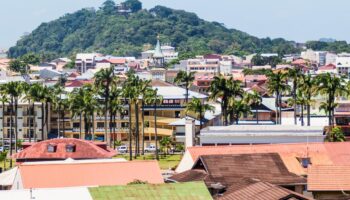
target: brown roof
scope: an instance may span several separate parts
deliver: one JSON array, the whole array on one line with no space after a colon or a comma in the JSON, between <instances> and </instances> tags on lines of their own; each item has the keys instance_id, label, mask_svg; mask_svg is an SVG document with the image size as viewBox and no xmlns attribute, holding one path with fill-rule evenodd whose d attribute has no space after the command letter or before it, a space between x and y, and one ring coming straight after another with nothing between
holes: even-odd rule
<instances>
[{"instance_id":1,"label":"brown roof","mask_svg":"<svg viewBox=\"0 0 350 200\"><path fill-rule=\"evenodd\" d=\"M308 190L311 191L350 191L350 165L320 165L316 166L312 166L309 168L308 179Z\"/></svg>"},{"instance_id":2,"label":"brown roof","mask_svg":"<svg viewBox=\"0 0 350 200\"><path fill-rule=\"evenodd\" d=\"M153 87L166 86L175 86L172 84L161 80L153 79L151 83L151 84Z\"/></svg>"},{"instance_id":3,"label":"brown roof","mask_svg":"<svg viewBox=\"0 0 350 200\"><path fill-rule=\"evenodd\" d=\"M312 199L302 195L284 188L270 183L260 181L256 179L251 179L247 180L243 180L238 187L231 187L227 188L225 193L221 196L220 196L215 199L222 200L244 200L248 199L253 200L277 200L286 199L305 200Z\"/></svg>"},{"instance_id":4,"label":"brown roof","mask_svg":"<svg viewBox=\"0 0 350 200\"><path fill-rule=\"evenodd\" d=\"M307 175L307 169L303 168L297 158L300 157L310 157L312 165L350 165L350 142L343 142L339 143L309 143L287 144L277 144L255 145L245 145L223 146L211 147L213 146L199 147L191 147L186 150L190 155L190 156L194 162L202 155L214 155L221 154L219 155L230 154L241 154L264 153L278 153L281 157L284 163L290 172L300 175Z\"/></svg>"},{"instance_id":5,"label":"brown roof","mask_svg":"<svg viewBox=\"0 0 350 200\"><path fill-rule=\"evenodd\" d=\"M63 160L68 158L77 159L90 159L111 158L118 153L114 150L107 148L102 148L101 144L97 145L90 141L82 140L71 138L63 138L61 139L56 139L48 140L36 143L18 153L13 155L13 157L20 161L31 160ZM66 145L70 144L75 145L75 152L66 152ZM56 147L56 152L48 152L48 145L52 145Z\"/></svg>"},{"instance_id":6,"label":"brown roof","mask_svg":"<svg viewBox=\"0 0 350 200\"><path fill-rule=\"evenodd\" d=\"M287 186L288 185L302 185L306 184L306 180L288 171L279 155L276 153L268 153L264 154L242 154L220 155L207 155L201 156L193 166L192 170L175 175L169 179L177 181L199 180L200 179L206 182L208 186L213 183L220 183L226 186L231 186L239 183L242 179L253 178L279 185ZM199 169L205 170L207 176L197 170Z\"/></svg>"},{"instance_id":7,"label":"brown roof","mask_svg":"<svg viewBox=\"0 0 350 200\"><path fill-rule=\"evenodd\" d=\"M174 175L170 178L168 179L178 182L184 182L201 181L205 181L206 183L210 182L210 179L208 174L205 170L199 169L191 169L193 170L184 171L186 172L176 174Z\"/></svg>"}]
</instances>

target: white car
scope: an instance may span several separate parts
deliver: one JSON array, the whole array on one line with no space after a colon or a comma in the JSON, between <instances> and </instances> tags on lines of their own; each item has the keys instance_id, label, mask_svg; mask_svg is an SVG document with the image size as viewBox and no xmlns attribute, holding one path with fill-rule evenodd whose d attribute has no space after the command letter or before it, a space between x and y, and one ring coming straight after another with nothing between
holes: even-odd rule
<instances>
[{"instance_id":1,"label":"white car","mask_svg":"<svg viewBox=\"0 0 350 200\"><path fill-rule=\"evenodd\" d=\"M128 147L124 145L120 146L117 148L117 150L120 154L121 153L127 153L128 151Z\"/></svg>"},{"instance_id":2,"label":"white car","mask_svg":"<svg viewBox=\"0 0 350 200\"><path fill-rule=\"evenodd\" d=\"M149 146L145 148L145 152L155 152L156 150L156 149L155 145L149 145Z\"/></svg>"}]
</instances>

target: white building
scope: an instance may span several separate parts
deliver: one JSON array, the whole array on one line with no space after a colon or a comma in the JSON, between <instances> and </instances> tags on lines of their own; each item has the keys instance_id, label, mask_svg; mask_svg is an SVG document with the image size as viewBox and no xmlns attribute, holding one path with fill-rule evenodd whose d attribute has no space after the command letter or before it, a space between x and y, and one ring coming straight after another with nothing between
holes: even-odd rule
<instances>
[{"instance_id":1,"label":"white building","mask_svg":"<svg viewBox=\"0 0 350 200\"><path fill-rule=\"evenodd\" d=\"M336 60L336 66L338 74L341 75L346 76L348 79L350 76L350 55L348 54L339 54Z\"/></svg>"},{"instance_id":2,"label":"white building","mask_svg":"<svg viewBox=\"0 0 350 200\"><path fill-rule=\"evenodd\" d=\"M327 52L323 51L314 51L310 49L307 50L301 53L301 57L304 59L309 60L313 62L315 62L320 66L324 66L326 63L326 58Z\"/></svg>"},{"instance_id":3,"label":"white building","mask_svg":"<svg viewBox=\"0 0 350 200\"><path fill-rule=\"evenodd\" d=\"M262 126L252 125L233 125L225 127L219 126L213 126L202 129L199 137L201 146L215 145L226 145L249 144L264 144L287 143L295 143L318 142L323 142L325 137L324 132L323 126L309 126L311 127L304 126L274 125L266 125Z\"/></svg>"},{"instance_id":4,"label":"white building","mask_svg":"<svg viewBox=\"0 0 350 200\"><path fill-rule=\"evenodd\" d=\"M333 53L328 52L326 55L326 65L332 64L335 65L336 63L336 61L337 55Z\"/></svg>"},{"instance_id":5,"label":"white building","mask_svg":"<svg viewBox=\"0 0 350 200\"><path fill-rule=\"evenodd\" d=\"M81 74L86 72L86 71L90 69L94 69L96 64L96 60L95 60L97 56L99 56L98 54L94 53L81 53L76 55L76 59L75 64L76 68Z\"/></svg>"},{"instance_id":6,"label":"white building","mask_svg":"<svg viewBox=\"0 0 350 200\"><path fill-rule=\"evenodd\" d=\"M233 67L232 62L233 61L220 61L220 73L224 75L232 74L231 73Z\"/></svg>"},{"instance_id":7,"label":"white building","mask_svg":"<svg viewBox=\"0 0 350 200\"><path fill-rule=\"evenodd\" d=\"M218 59L208 59L199 58L195 59L191 59L187 60L187 71L192 72L201 72L214 73L219 74L220 72L220 60Z\"/></svg>"}]
</instances>

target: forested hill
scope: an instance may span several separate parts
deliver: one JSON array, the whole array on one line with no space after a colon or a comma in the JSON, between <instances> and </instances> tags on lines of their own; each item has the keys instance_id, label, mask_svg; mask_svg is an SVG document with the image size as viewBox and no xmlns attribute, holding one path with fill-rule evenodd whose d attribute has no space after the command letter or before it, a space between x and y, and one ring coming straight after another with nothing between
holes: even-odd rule
<instances>
[{"instance_id":1,"label":"forested hill","mask_svg":"<svg viewBox=\"0 0 350 200\"><path fill-rule=\"evenodd\" d=\"M148 10L141 8L141 3L136 0L128 0L124 3L130 7L133 13L126 15L118 13L115 5L112 0L108 0L98 10L90 9L83 9L71 14L67 14L60 18L51 22L42 24L31 33L18 41L16 45L9 50L9 57L17 57L25 54L31 52L56 56L69 56L79 52L97 52L122 56L139 55L141 51L152 47L156 42L157 35L159 34L163 43L168 43L176 47L180 53L189 52L193 54L214 53L227 53L240 55L249 53L262 52L292 53L299 50L293 47L293 43L282 39L269 39L271 38L260 39L234 29L228 29L222 24L215 22L208 22L200 18L195 14L180 10L176 10L161 6Z\"/></svg>"}]
</instances>

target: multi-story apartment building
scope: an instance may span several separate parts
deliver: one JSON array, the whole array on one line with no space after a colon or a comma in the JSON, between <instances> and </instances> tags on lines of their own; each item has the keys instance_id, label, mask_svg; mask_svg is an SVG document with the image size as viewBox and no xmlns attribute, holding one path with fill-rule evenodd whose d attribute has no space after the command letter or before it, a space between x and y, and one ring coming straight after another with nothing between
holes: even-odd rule
<instances>
[{"instance_id":1,"label":"multi-story apartment building","mask_svg":"<svg viewBox=\"0 0 350 200\"><path fill-rule=\"evenodd\" d=\"M75 64L77 71L81 73L81 74L86 72L86 71L90 69L94 69L96 64L96 60L95 60L98 55L99 54L91 53L80 53L82 54L77 54L76 57Z\"/></svg>"},{"instance_id":2,"label":"multi-story apartment building","mask_svg":"<svg viewBox=\"0 0 350 200\"><path fill-rule=\"evenodd\" d=\"M28 103L24 101L20 101L17 111L17 124L18 138L28 141L30 137L33 141L34 139L38 140L42 140L42 124L41 107L41 103L35 103L34 111L31 105L29 109ZM15 135L15 111L11 110L11 106L9 104L5 104L4 114L3 109L1 104L0 115L0 138L5 138L5 145L9 143L12 132L13 139ZM44 135L44 139L46 139L46 135ZM12 120L10 119L12 115Z\"/></svg>"},{"instance_id":3,"label":"multi-story apartment building","mask_svg":"<svg viewBox=\"0 0 350 200\"><path fill-rule=\"evenodd\" d=\"M94 135L94 140L104 140L105 134L105 116L99 112L94 112L92 128L90 130L86 130L84 115L80 121L80 116L72 116L71 110L65 110L64 115L60 114L49 106L48 115L49 119L47 124L44 128L44 138L41 137L42 133L41 118L41 103L35 103L35 111L29 111L28 103L23 101L18 106L17 116L18 122L18 139L29 140L29 138L38 140L61 137L74 138L80 138L80 136L85 139L91 140ZM159 139L168 136L176 139L184 137L184 133L181 128L185 126L184 122L185 114L185 98L186 91L182 88L173 85L156 79L152 84L153 88L158 90L158 95L163 96L163 100L154 112L154 105L145 105L143 109L144 111L144 124L142 120L142 109L141 104L137 107L139 115L139 132L142 136L142 127L145 126L144 137L147 145L154 144L155 138L155 120L154 115L156 111L157 119L157 131ZM122 99L122 104L124 108L123 112L117 114L115 121L110 122L110 116L107 116L108 129L107 132L113 139L127 143L129 131L129 119L131 116L132 124L132 132L135 136L136 128L135 124L136 120L136 111L134 105L131 105L131 113L128 112L130 104L128 100ZM4 138L9 140L11 131L11 120L9 106L5 105L4 119L2 117L2 107L0 110L0 138L3 137L2 133L4 132ZM199 93L190 91L189 96L190 101L194 96L204 102L208 97ZM12 132L14 135L14 123L15 117L13 114L12 121ZM205 120L204 125L210 125L212 118ZM196 113L187 114L196 118ZM197 129L199 129L199 123L197 123ZM4 120L4 127L1 126ZM67 89L71 92L72 88ZM35 117L33 121L33 113Z\"/></svg>"}]
</instances>

